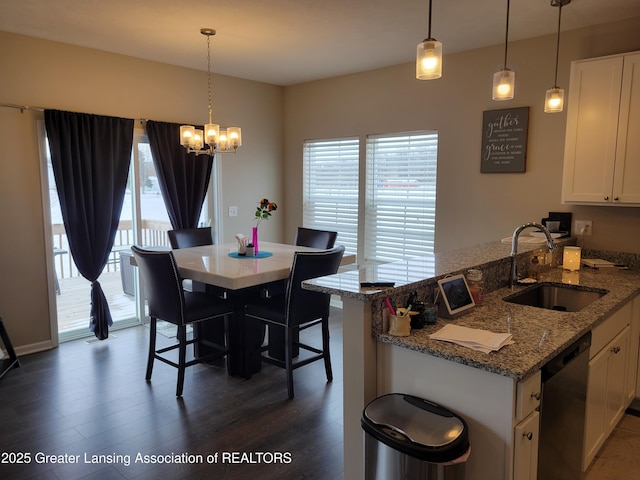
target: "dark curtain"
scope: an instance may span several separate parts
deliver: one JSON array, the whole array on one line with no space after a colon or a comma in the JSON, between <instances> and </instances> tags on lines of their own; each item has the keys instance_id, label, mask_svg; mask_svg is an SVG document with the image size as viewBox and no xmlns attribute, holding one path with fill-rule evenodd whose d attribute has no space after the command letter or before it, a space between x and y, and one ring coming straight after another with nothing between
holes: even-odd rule
<instances>
[{"instance_id":1,"label":"dark curtain","mask_svg":"<svg viewBox=\"0 0 640 480\"><path fill-rule=\"evenodd\" d=\"M45 110L45 122L55 180L71 254L81 275L91 282L91 300L90 329L98 339L108 339L108 328L113 324L108 304L102 289L97 280L108 261L118 227L125 191L130 161L133 136L134 120L53 110Z\"/></svg>"},{"instance_id":2,"label":"dark curtain","mask_svg":"<svg viewBox=\"0 0 640 480\"><path fill-rule=\"evenodd\" d=\"M187 152L180 144L179 124L159 122L148 120L146 126L147 133L160 188L173 229L197 228L203 202L205 198L212 169L213 159L207 155L197 155Z\"/></svg>"}]
</instances>

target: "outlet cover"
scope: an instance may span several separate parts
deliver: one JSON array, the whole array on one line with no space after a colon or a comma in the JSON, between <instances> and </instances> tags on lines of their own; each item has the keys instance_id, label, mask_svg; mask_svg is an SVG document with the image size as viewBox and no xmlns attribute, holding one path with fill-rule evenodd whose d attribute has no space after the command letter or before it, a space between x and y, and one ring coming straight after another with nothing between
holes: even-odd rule
<instances>
[{"instance_id":1,"label":"outlet cover","mask_svg":"<svg viewBox=\"0 0 640 480\"><path fill-rule=\"evenodd\" d=\"M592 234L592 220L576 220L575 223L574 235L591 236Z\"/></svg>"},{"instance_id":2,"label":"outlet cover","mask_svg":"<svg viewBox=\"0 0 640 480\"><path fill-rule=\"evenodd\" d=\"M237 217L238 215L238 207L236 206L229 206L228 211L229 218L230 217Z\"/></svg>"}]
</instances>

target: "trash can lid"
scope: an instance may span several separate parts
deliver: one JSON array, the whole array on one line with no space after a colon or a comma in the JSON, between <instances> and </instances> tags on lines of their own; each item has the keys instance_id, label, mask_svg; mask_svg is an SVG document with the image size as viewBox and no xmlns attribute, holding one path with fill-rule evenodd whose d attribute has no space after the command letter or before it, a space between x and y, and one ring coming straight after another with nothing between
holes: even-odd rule
<instances>
[{"instance_id":1,"label":"trash can lid","mask_svg":"<svg viewBox=\"0 0 640 480\"><path fill-rule=\"evenodd\" d=\"M435 403L412 395L394 393L379 397L371 402L364 410L361 422L363 429L379 441L401 452L419 459L432 462L447 462L455 460L465 454L469 447L468 428L464 420L449 410Z\"/></svg>"}]
</instances>

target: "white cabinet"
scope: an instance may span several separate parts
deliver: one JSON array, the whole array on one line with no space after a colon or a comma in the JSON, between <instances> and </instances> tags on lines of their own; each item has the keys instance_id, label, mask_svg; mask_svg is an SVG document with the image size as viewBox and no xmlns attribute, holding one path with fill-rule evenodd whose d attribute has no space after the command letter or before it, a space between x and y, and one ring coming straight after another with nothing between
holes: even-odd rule
<instances>
[{"instance_id":1,"label":"white cabinet","mask_svg":"<svg viewBox=\"0 0 640 480\"><path fill-rule=\"evenodd\" d=\"M537 480L537 475L538 450L539 440L539 431L540 419L539 412L534 411L523 421L518 424L514 429L514 480Z\"/></svg>"},{"instance_id":2,"label":"white cabinet","mask_svg":"<svg viewBox=\"0 0 640 480\"><path fill-rule=\"evenodd\" d=\"M583 472L587 469L596 454L622 417L628 404L630 350L632 303L629 302L604 322L593 330L590 355L585 418L585 432L583 456Z\"/></svg>"},{"instance_id":3,"label":"white cabinet","mask_svg":"<svg viewBox=\"0 0 640 480\"><path fill-rule=\"evenodd\" d=\"M630 405L634 398L640 396L640 392L637 392L636 388L638 380L638 367L640 347L640 296L637 296L632 302L632 310L630 324L630 331L629 354L627 367L626 390L626 405Z\"/></svg>"},{"instance_id":4,"label":"white cabinet","mask_svg":"<svg viewBox=\"0 0 640 480\"><path fill-rule=\"evenodd\" d=\"M541 374L539 370L535 375L517 384L516 391L516 410L515 415L517 423L514 428L513 449L513 480L537 480L538 455L540 420L540 413L536 410L539 406L541 395Z\"/></svg>"},{"instance_id":5,"label":"white cabinet","mask_svg":"<svg viewBox=\"0 0 640 480\"><path fill-rule=\"evenodd\" d=\"M562 203L604 205L640 205L640 137L637 133L640 129L640 52L624 54L572 62L568 100L562 193Z\"/></svg>"}]
</instances>

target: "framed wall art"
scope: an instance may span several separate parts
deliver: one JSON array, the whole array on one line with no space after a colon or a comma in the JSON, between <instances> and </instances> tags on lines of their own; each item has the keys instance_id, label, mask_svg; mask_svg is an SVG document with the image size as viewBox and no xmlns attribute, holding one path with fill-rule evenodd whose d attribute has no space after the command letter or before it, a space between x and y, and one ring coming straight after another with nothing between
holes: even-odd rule
<instances>
[{"instance_id":1,"label":"framed wall art","mask_svg":"<svg viewBox=\"0 0 640 480\"><path fill-rule=\"evenodd\" d=\"M520 173L525 172L528 130L529 106L507 109L483 111L481 167L481 173Z\"/></svg>"}]
</instances>

